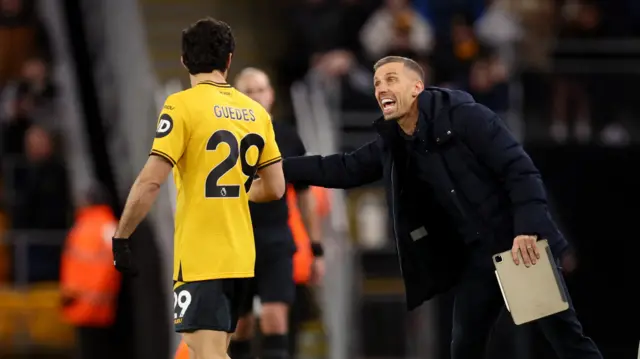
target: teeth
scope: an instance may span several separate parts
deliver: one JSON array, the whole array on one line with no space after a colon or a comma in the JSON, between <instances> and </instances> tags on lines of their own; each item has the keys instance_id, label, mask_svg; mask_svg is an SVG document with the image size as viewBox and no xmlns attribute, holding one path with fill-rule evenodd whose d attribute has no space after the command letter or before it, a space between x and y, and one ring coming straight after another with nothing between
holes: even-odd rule
<instances>
[{"instance_id":1,"label":"teeth","mask_svg":"<svg viewBox=\"0 0 640 359\"><path fill-rule=\"evenodd\" d=\"M390 104L394 101L390 99L384 99L381 101L383 105Z\"/></svg>"}]
</instances>

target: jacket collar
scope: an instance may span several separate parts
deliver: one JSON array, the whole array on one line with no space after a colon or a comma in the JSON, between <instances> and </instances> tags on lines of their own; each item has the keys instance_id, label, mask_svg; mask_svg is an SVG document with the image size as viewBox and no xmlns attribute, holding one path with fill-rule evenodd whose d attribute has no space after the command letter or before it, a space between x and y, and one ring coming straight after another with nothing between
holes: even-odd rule
<instances>
[{"instance_id":1,"label":"jacket collar","mask_svg":"<svg viewBox=\"0 0 640 359\"><path fill-rule=\"evenodd\" d=\"M438 88L430 87L421 93L416 100L417 101L420 114L419 121L424 122L420 125L429 129L428 131L420 131L417 135L422 139L429 141L435 141L436 145L441 145L449 141L453 136L451 120L449 114L449 95L447 91ZM396 121L385 121L383 117L379 117L374 123L374 127L378 133L385 142L393 142L399 137L397 132L399 126Z\"/></svg>"}]
</instances>

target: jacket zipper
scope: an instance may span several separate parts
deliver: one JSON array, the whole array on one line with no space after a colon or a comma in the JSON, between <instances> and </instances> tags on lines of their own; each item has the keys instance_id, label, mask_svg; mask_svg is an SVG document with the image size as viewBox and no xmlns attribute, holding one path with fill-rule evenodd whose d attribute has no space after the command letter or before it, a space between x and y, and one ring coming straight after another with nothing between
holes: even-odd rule
<instances>
[{"instance_id":1,"label":"jacket zipper","mask_svg":"<svg viewBox=\"0 0 640 359\"><path fill-rule=\"evenodd\" d=\"M402 265L402 255L399 248L399 237L397 232L396 221L397 215L396 217L395 198L395 186L394 182L395 172L394 167L395 163L392 159L391 168L391 197L392 219L392 223L394 238L399 259L399 266L401 274L404 278L404 275Z\"/></svg>"}]
</instances>

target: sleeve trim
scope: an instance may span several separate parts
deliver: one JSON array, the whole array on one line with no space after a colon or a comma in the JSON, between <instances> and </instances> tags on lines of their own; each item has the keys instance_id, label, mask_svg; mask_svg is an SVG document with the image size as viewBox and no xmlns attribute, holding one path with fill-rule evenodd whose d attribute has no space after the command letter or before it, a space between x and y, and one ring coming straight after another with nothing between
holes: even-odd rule
<instances>
[{"instance_id":1,"label":"sleeve trim","mask_svg":"<svg viewBox=\"0 0 640 359\"><path fill-rule=\"evenodd\" d=\"M170 162L170 165L171 163L174 167L177 163L167 154L163 152L156 149L153 149L149 155L156 155L161 157L165 159Z\"/></svg>"},{"instance_id":2,"label":"sleeve trim","mask_svg":"<svg viewBox=\"0 0 640 359\"><path fill-rule=\"evenodd\" d=\"M262 164L258 165L258 169L262 169L269 166L279 162L282 161L282 157L280 156L279 156L275 158L264 162Z\"/></svg>"}]
</instances>

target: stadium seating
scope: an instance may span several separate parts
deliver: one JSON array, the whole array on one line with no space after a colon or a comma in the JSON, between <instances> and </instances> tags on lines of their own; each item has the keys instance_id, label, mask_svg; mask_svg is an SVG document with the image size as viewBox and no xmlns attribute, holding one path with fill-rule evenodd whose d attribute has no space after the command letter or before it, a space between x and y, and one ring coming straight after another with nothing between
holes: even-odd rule
<instances>
[{"instance_id":1,"label":"stadium seating","mask_svg":"<svg viewBox=\"0 0 640 359\"><path fill-rule=\"evenodd\" d=\"M0 354L18 351L23 344L30 344L30 347L51 351L58 351L72 348L74 343L74 333L73 328L64 322L60 310L60 294L57 283L46 283L35 285L25 291L21 291L14 289L0 289L0 349Z\"/></svg>"}]
</instances>

